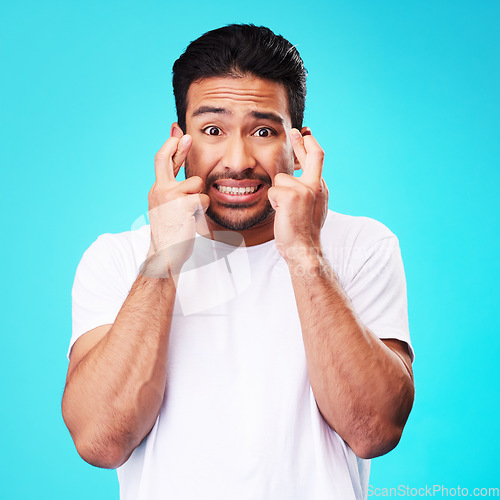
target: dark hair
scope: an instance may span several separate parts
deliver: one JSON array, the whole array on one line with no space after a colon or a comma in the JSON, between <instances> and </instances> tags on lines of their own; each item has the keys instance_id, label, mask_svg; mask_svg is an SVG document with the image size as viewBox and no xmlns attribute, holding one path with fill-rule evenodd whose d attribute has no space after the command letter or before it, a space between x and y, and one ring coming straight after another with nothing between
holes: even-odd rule
<instances>
[{"instance_id":1,"label":"dark hair","mask_svg":"<svg viewBox=\"0 0 500 500\"><path fill-rule=\"evenodd\" d=\"M248 74L282 84L287 91L289 110L293 127L301 129L304 114L306 91L306 71L297 49L287 40L279 35L275 35L269 28L256 26L251 24L232 24L206 33L188 45L185 51L173 65L173 87L179 125L185 133L186 127L187 95L189 87L194 82L209 77L232 76L236 77Z\"/></svg>"}]
</instances>

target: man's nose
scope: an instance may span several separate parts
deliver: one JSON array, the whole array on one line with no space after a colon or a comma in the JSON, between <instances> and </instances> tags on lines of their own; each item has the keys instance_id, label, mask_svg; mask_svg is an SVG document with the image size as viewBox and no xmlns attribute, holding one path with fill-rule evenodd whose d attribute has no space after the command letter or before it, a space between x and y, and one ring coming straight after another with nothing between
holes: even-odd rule
<instances>
[{"instance_id":1,"label":"man's nose","mask_svg":"<svg viewBox=\"0 0 500 500\"><path fill-rule=\"evenodd\" d=\"M223 166L232 170L239 172L249 168L254 168L256 165L256 161L252 153L252 149L245 138L240 135L235 134L227 139L226 144L226 148L224 152L223 162Z\"/></svg>"}]
</instances>

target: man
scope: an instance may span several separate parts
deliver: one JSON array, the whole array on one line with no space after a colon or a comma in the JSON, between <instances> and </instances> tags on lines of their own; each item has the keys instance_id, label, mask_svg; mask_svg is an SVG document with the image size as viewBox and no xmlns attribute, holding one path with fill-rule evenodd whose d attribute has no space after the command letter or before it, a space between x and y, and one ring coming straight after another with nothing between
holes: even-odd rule
<instances>
[{"instance_id":1,"label":"man","mask_svg":"<svg viewBox=\"0 0 500 500\"><path fill-rule=\"evenodd\" d=\"M171 135L155 157L156 180L149 194L150 226L117 235L102 235L86 252L78 268L73 289L73 336L66 388L63 400L63 415L80 455L93 465L118 469L122 499L357 499L366 497L370 458L389 452L398 443L413 402L412 354L407 323L405 284L397 239L384 226L372 220L328 212L328 191L322 175L324 153L308 128L302 126L305 97L305 71L299 54L289 42L267 29L248 25L234 25L208 32L189 46L174 66L173 80L178 119L171 127ZM175 175L185 164L186 180L178 182Z\"/></svg>"}]
</instances>

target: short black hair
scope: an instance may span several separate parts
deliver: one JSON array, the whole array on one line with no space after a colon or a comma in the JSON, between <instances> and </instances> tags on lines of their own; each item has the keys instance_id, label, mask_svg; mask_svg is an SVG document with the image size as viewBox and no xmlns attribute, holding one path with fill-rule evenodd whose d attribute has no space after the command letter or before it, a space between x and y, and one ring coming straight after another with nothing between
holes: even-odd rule
<instances>
[{"instance_id":1,"label":"short black hair","mask_svg":"<svg viewBox=\"0 0 500 500\"><path fill-rule=\"evenodd\" d=\"M297 49L287 40L280 35L274 34L269 28L250 24L232 24L206 33L189 44L185 51L173 65L173 86L179 126L185 133L186 127L187 93L191 84L204 78L227 76L239 77L248 74L284 85L288 98L289 111L293 127L300 129L302 125L305 106L306 90L306 71Z\"/></svg>"}]
</instances>

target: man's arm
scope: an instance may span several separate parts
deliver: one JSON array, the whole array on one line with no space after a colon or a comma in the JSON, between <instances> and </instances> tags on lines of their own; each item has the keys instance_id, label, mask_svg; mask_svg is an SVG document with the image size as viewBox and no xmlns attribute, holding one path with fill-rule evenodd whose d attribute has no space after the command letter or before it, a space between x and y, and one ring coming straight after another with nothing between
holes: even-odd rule
<instances>
[{"instance_id":1,"label":"man's arm","mask_svg":"<svg viewBox=\"0 0 500 500\"><path fill-rule=\"evenodd\" d=\"M88 462L98 467L113 468L123 464L153 426L162 403L165 388L168 339L175 295L175 285L172 278L159 279L149 278L140 275L135 282L113 325L102 326L83 335L73 347L62 405L63 416L80 455Z\"/></svg>"},{"instance_id":2,"label":"man's arm","mask_svg":"<svg viewBox=\"0 0 500 500\"><path fill-rule=\"evenodd\" d=\"M394 340L382 341L366 328L354 311L350 300L342 289L337 277L322 255L320 236L328 208L328 189L322 177L324 152L306 128L303 136L293 128L290 137L297 158L302 166L303 172L299 179L282 173L275 176L274 185L269 191L269 199L276 212L274 229L277 248L289 266L301 324L310 382L318 407L326 421L349 445L359 457L369 458L386 453L397 444L413 403L414 390L410 359L405 344Z\"/></svg>"},{"instance_id":3,"label":"man's arm","mask_svg":"<svg viewBox=\"0 0 500 500\"><path fill-rule=\"evenodd\" d=\"M301 259L301 272L296 272L298 263L289 262L294 290L301 324L310 381L318 407L327 422L350 446L360 458L371 458L387 453L397 445L413 403L414 390L411 363L406 344L395 339L382 341L362 324L333 271L320 254Z\"/></svg>"},{"instance_id":4,"label":"man's arm","mask_svg":"<svg viewBox=\"0 0 500 500\"><path fill-rule=\"evenodd\" d=\"M84 334L73 347L62 405L63 416L80 455L88 462L101 467L114 468L124 463L154 425L164 398L169 334L175 298L175 278L192 251L197 215L208 207L209 198L201 193L203 186L201 178L194 176L181 182L176 182L175 177L185 159L191 144L190 135L182 138L171 136L155 156L156 181L149 194L149 215L151 231L151 243L147 258L112 326L105 325Z\"/></svg>"}]
</instances>

